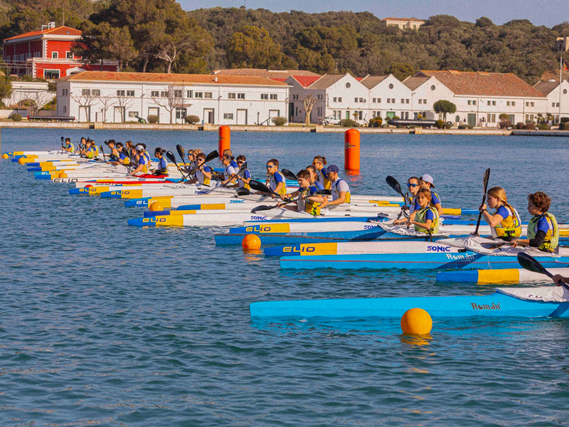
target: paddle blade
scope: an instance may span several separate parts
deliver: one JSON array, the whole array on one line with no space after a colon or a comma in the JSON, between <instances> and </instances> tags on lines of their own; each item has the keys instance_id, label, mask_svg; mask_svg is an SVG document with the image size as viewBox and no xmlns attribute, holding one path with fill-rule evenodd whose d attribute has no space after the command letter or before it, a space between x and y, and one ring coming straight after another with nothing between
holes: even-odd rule
<instances>
[{"instance_id":1,"label":"paddle blade","mask_svg":"<svg viewBox=\"0 0 569 427\"><path fill-rule=\"evenodd\" d=\"M239 187L236 191L236 194L239 196L249 195L252 193L249 190L243 187Z\"/></svg>"},{"instance_id":2,"label":"paddle blade","mask_svg":"<svg viewBox=\"0 0 569 427\"><path fill-rule=\"evenodd\" d=\"M219 157L219 154L217 150L214 150L206 156L205 163L206 163L214 159Z\"/></svg>"},{"instance_id":3,"label":"paddle blade","mask_svg":"<svg viewBox=\"0 0 569 427\"><path fill-rule=\"evenodd\" d=\"M391 176L387 176L386 179L387 184L395 191L401 195L403 197L404 197L401 187L397 180L393 177Z\"/></svg>"},{"instance_id":4,"label":"paddle blade","mask_svg":"<svg viewBox=\"0 0 569 427\"><path fill-rule=\"evenodd\" d=\"M274 194L274 192L264 184L258 181L252 179L249 184L250 186L253 190L271 194Z\"/></svg>"},{"instance_id":5,"label":"paddle blade","mask_svg":"<svg viewBox=\"0 0 569 427\"><path fill-rule=\"evenodd\" d=\"M255 212L270 210L276 208L276 206L261 205L256 207L251 210L251 213L257 213Z\"/></svg>"},{"instance_id":6,"label":"paddle blade","mask_svg":"<svg viewBox=\"0 0 569 427\"><path fill-rule=\"evenodd\" d=\"M296 175L294 173L287 169L282 169L281 172L285 177L286 178L291 180L298 181L298 179Z\"/></svg>"},{"instance_id":7,"label":"paddle blade","mask_svg":"<svg viewBox=\"0 0 569 427\"><path fill-rule=\"evenodd\" d=\"M123 147L121 151L123 155L124 154L126 157L130 157L130 154L128 150L124 147Z\"/></svg>"},{"instance_id":8,"label":"paddle blade","mask_svg":"<svg viewBox=\"0 0 569 427\"><path fill-rule=\"evenodd\" d=\"M490 175L490 168L488 168L485 172L483 180L484 189L484 193L486 193L488 186Z\"/></svg>"},{"instance_id":9,"label":"paddle blade","mask_svg":"<svg viewBox=\"0 0 569 427\"><path fill-rule=\"evenodd\" d=\"M520 265L525 269L534 272L546 275L551 278L552 274L543 267L536 259L524 252L520 252L517 256L517 259Z\"/></svg>"},{"instance_id":10,"label":"paddle blade","mask_svg":"<svg viewBox=\"0 0 569 427\"><path fill-rule=\"evenodd\" d=\"M171 151L167 151L166 153L166 157L173 163L178 167L176 159L174 155Z\"/></svg>"},{"instance_id":11,"label":"paddle blade","mask_svg":"<svg viewBox=\"0 0 569 427\"><path fill-rule=\"evenodd\" d=\"M183 147L179 144L175 146L177 147L176 148L178 153L182 160L186 159L185 158L185 151Z\"/></svg>"},{"instance_id":12,"label":"paddle blade","mask_svg":"<svg viewBox=\"0 0 569 427\"><path fill-rule=\"evenodd\" d=\"M331 190L323 189L325 190L320 190L316 191L313 195L328 195L328 196L332 194Z\"/></svg>"}]
</instances>

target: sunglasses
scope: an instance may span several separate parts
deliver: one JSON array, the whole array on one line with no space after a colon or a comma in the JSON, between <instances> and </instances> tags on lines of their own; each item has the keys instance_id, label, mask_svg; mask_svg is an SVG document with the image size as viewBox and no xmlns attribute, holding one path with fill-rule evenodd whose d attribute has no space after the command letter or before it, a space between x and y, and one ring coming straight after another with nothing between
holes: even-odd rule
<instances>
[{"instance_id":1,"label":"sunglasses","mask_svg":"<svg viewBox=\"0 0 569 427\"><path fill-rule=\"evenodd\" d=\"M243 161L237 161L238 164L242 164L245 162Z\"/></svg>"},{"instance_id":2,"label":"sunglasses","mask_svg":"<svg viewBox=\"0 0 569 427\"><path fill-rule=\"evenodd\" d=\"M271 165L267 165L266 167L267 169L271 169L275 167L276 166Z\"/></svg>"},{"instance_id":3,"label":"sunglasses","mask_svg":"<svg viewBox=\"0 0 569 427\"><path fill-rule=\"evenodd\" d=\"M323 163L319 162L313 162L312 164L314 165L321 164Z\"/></svg>"},{"instance_id":4,"label":"sunglasses","mask_svg":"<svg viewBox=\"0 0 569 427\"><path fill-rule=\"evenodd\" d=\"M410 187L416 187L420 185L418 184L412 184L408 183L407 186Z\"/></svg>"}]
</instances>

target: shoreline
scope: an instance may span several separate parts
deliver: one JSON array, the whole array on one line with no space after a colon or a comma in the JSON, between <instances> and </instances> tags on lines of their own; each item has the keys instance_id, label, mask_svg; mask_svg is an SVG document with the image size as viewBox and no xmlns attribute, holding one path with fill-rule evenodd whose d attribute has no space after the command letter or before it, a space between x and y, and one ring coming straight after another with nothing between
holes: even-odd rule
<instances>
[{"instance_id":1,"label":"shoreline","mask_svg":"<svg viewBox=\"0 0 569 427\"><path fill-rule=\"evenodd\" d=\"M0 128L59 129L84 129L107 130L140 130L163 131L217 131L221 125L208 124L204 125L174 124L104 123L80 123L58 122L8 122L0 122ZM509 136L526 136L569 137L569 131L548 130L544 131L488 129L438 129L416 128L409 129L405 128L377 128L357 127L361 134L388 134L443 135L461 135L484 136L494 135ZM242 132L265 132L334 133L343 133L349 128L327 127L318 125L308 126L297 125L289 126L271 126L237 125L231 127L231 131Z\"/></svg>"}]
</instances>

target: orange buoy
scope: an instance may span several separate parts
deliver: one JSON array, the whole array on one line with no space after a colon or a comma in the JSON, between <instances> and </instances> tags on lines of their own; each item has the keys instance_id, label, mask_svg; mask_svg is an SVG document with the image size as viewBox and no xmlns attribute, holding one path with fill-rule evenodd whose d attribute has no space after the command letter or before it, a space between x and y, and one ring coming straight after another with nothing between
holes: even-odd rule
<instances>
[{"instance_id":1,"label":"orange buoy","mask_svg":"<svg viewBox=\"0 0 569 427\"><path fill-rule=\"evenodd\" d=\"M158 202L155 201L150 205L149 210L153 212L159 211L163 211L164 209L162 205Z\"/></svg>"},{"instance_id":2,"label":"orange buoy","mask_svg":"<svg viewBox=\"0 0 569 427\"><path fill-rule=\"evenodd\" d=\"M242 245L243 249L248 250L256 250L260 249L261 245L261 240L258 235L253 234L249 234L244 237L242 241Z\"/></svg>"},{"instance_id":3,"label":"orange buoy","mask_svg":"<svg viewBox=\"0 0 569 427\"><path fill-rule=\"evenodd\" d=\"M5 153L2 155L3 160L4 159L9 159L9 155Z\"/></svg>"},{"instance_id":4,"label":"orange buoy","mask_svg":"<svg viewBox=\"0 0 569 427\"><path fill-rule=\"evenodd\" d=\"M21 157L18 159L18 163L21 165L22 165L26 164L27 160L26 162L27 159L25 157Z\"/></svg>"},{"instance_id":5,"label":"orange buoy","mask_svg":"<svg viewBox=\"0 0 569 427\"><path fill-rule=\"evenodd\" d=\"M219 127L219 137L218 150L220 157L220 159L223 155L224 150L229 149L230 149L231 144L230 127L225 125Z\"/></svg>"},{"instance_id":6,"label":"orange buoy","mask_svg":"<svg viewBox=\"0 0 569 427\"><path fill-rule=\"evenodd\" d=\"M402 331L406 334L421 335L425 335L430 333L432 329L432 321L431 317L428 312L423 309L419 308L412 308L405 312L401 319L401 325Z\"/></svg>"},{"instance_id":7,"label":"orange buoy","mask_svg":"<svg viewBox=\"0 0 569 427\"><path fill-rule=\"evenodd\" d=\"M350 172L360 172L360 132L357 130L352 128L345 131L345 169Z\"/></svg>"}]
</instances>

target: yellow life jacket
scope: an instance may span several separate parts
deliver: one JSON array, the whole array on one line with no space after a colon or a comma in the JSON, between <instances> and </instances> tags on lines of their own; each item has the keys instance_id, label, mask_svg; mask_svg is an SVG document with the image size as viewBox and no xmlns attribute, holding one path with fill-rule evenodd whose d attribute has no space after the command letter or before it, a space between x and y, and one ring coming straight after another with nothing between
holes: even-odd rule
<instances>
[{"instance_id":1,"label":"yellow life jacket","mask_svg":"<svg viewBox=\"0 0 569 427\"><path fill-rule=\"evenodd\" d=\"M316 216L320 215L321 211L321 203L306 200L304 203L304 211L311 214L311 215ZM299 193L299 195L304 195L305 197L309 197L310 193L310 186ZM299 211L301 210L300 208Z\"/></svg>"},{"instance_id":2,"label":"yellow life jacket","mask_svg":"<svg viewBox=\"0 0 569 427\"><path fill-rule=\"evenodd\" d=\"M433 234L437 234L439 231L440 223L440 219L438 213L436 209L430 206L426 207L417 211L415 217L415 221L422 223L426 223L427 220L426 217L427 212L430 211L433 213L434 219L431 224L430 230L426 230L425 228L415 225L415 231L421 232L426 234L430 231Z\"/></svg>"},{"instance_id":3,"label":"yellow life jacket","mask_svg":"<svg viewBox=\"0 0 569 427\"><path fill-rule=\"evenodd\" d=\"M96 145L93 147L94 151L94 156L95 158L99 156L99 149Z\"/></svg>"},{"instance_id":4,"label":"yellow life jacket","mask_svg":"<svg viewBox=\"0 0 569 427\"><path fill-rule=\"evenodd\" d=\"M86 157L90 159L92 159L97 156L95 154L95 149L92 147L91 147L87 150L86 155Z\"/></svg>"},{"instance_id":5,"label":"yellow life jacket","mask_svg":"<svg viewBox=\"0 0 569 427\"><path fill-rule=\"evenodd\" d=\"M341 182L345 182L343 179L339 178L332 184L331 190L332 196L332 200L337 200L340 196L340 192L338 188L338 186ZM345 199L344 203L351 203L351 193L349 189L348 190L345 195Z\"/></svg>"},{"instance_id":6,"label":"yellow life jacket","mask_svg":"<svg viewBox=\"0 0 569 427\"><path fill-rule=\"evenodd\" d=\"M538 216L534 216L530 221L528 225L527 234L528 239L535 239L537 232L537 224L541 218L545 217L550 227L546 235L544 242L538 249L545 252L554 252L558 246L559 242L559 229L557 221L554 215L549 213L545 213Z\"/></svg>"},{"instance_id":7,"label":"yellow life jacket","mask_svg":"<svg viewBox=\"0 0 569 427\"><path fill-rule=\"evenodd\" d=\"M286 182L286 178L284 177L280 171L276 171L275 174L271 175L270 180L270 186L273 191L277 188L278 184L276 181L275 176L277 174L281 176L283 183L281 190L280 189L278 193L281 197L287 194Z\"/></svg>"},{"instance_id":8,"label":"yellow life jacket","mask_svg":"<svg viewBox=\"0 0 569 427\"><path fill-rule=\"evenodd\" d=\"M318 181L324 186L324 189L331 189L332 183L329 179L327 179L324 175L323 169L319 170L317 170Z\"/></svg>"},{"instance_id":9,"label":"yellow life jacket","mask_svg":"<svg viewBox=\"0 0 569 427\"><path fill-rule=\"evenodd\" d=\"M73 144L74 143L69 142L67 143L66 141L65 146L66 149L71 149L71 152L75 152L75 148Z\"/></svg>"},{"instance_id":10,"label":"yellow life jacket","mask_svg":"<svg viewBox=\"0 0 569 427\"><path fill-rule=\"evenodd\" d=\"M504 218L502 222L495 226L492 233L494 237L505 237L507 238L520 237L522 233L521 222L518 212L514 208L512 213L508 207L504 206L510 214L507 218Z\"/></svg>"},{"instance_id":11,"label":"yellow life jacket","mask_svg":"<svg viewBox=\"0 0 569 427\"><path fill-rule=\"evenodd\" d=\"M210 178L207 177L202 170L197 170L195 174L197 178L199 183L203 185L209 186L211 182Z\"/></svg>"},{"instance_id":12,"label":"yellow life jacket","mask_svg":"<svg viewBox=\"0 0 569 427\"><path fill-rule=\"evenodd\" d=\"M239 186L249 190L251 189L250 185L241 179L241 176L238 175L238 180ZM241 172L243 178L244 177L246 172L248 170L246 169ZM251 177L250 175L248 179L252 178Z\"/></svg>"}]
</instances>

